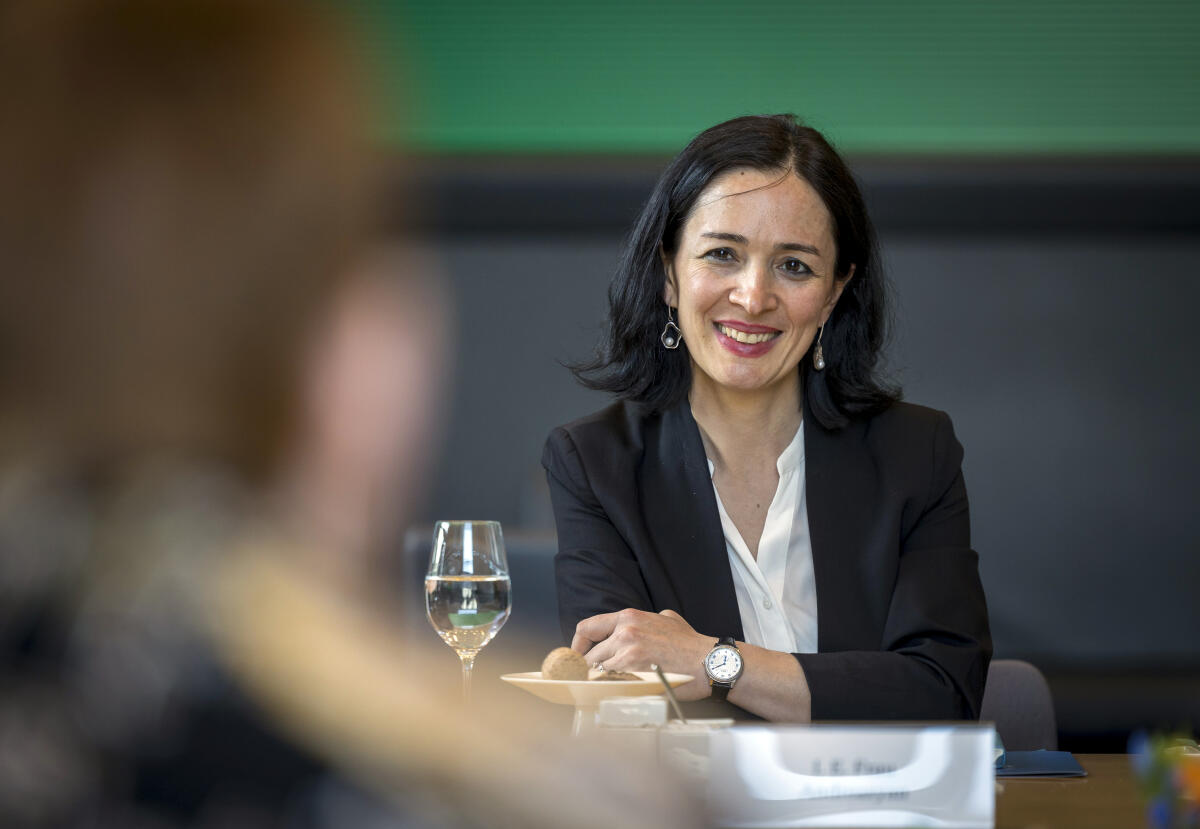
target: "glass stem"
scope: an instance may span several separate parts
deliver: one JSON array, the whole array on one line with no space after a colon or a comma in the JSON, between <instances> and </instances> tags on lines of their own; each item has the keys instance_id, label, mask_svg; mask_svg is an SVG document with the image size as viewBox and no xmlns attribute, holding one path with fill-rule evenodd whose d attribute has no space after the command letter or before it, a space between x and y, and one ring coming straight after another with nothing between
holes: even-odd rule
<instances>
[{"instance_id":1,"label":"glass stem","mask_svg":"<svg viewBox=\"0 0 1200 829\"><path fill-rule=\"evenodd\" d=\"M457 651L462 664L463 688L463 700L464 706L469 706L471 702L471 694L472 676L475 659L478 653L478 649L472 650L463 650Z\"/></svg>"}]
</instances>

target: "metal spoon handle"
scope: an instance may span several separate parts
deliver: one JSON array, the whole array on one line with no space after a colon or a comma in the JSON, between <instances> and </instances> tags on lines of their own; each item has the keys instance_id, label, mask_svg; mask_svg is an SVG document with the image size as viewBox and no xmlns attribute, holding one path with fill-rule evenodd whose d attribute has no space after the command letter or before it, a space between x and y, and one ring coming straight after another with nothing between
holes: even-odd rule
<instances>
[{"instance_id":1,"label":"metal spoon handle","mask_svg":"<svg viewBox=\"0 0 1200 829\"><path fill-rule=\"evenodd\" d=\"M686 724L687 720L683 713L678 700L672 688L660 667L656 664L652 664L651 668L655 671L663 686L667 697L677 717L682 723Z\"/></svg>"}]
</instances>

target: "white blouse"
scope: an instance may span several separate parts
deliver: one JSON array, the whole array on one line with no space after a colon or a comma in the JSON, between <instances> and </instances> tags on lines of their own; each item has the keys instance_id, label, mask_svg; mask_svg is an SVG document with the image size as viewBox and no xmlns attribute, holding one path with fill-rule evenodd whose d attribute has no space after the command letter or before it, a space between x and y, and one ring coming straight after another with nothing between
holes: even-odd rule
<instances>
[{"instance_id":1,"label":"white blouse","mask_svg":"<svg viewBox=\"0 0 1200 829\"><path fill-rule=\"evenodd\" d=\"M773 650L794 653L813 653L817 651L817 600L806 501L804 441L802 423L794 438L777 460L779 483L768 512L756 559L751 554L739 531L727 513L714 482L714 489L727 548L743 630L743 641ZM709 459L710 478L715 467Z\"/></svg>"}]
</instances>

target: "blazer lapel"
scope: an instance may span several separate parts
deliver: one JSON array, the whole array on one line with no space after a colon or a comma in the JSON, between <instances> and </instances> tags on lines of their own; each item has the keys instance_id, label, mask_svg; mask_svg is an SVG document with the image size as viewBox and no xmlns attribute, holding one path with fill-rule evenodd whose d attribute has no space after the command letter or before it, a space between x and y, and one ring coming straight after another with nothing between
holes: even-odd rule
<instances>
[{"instance_id":1,"label":"blazer lapel","mask_svg":"<svg viewBox=\"0 0 1200 829\"><path fill-rule=\"evenodd\" d=\"M877 478L865 438L865 425L857 421L838 431L830 431L821 426L806 407L804 426L806 477L806 496L818 607L818 651L823 652L862 648L864 642L877 639L876 628L863 612L855 612L854 608L866 608L861 570L865 564L863 552L868 549L875 505L878 501L874 482Z\"/></svg>"},{"instance_id":2,"label":"blazer lapel","mask_svg":"<svg viewBox=\"0 0 1200 829\"><path fill-rule=\"evenodd\" d=\"M706 635L742 637L743 633L723 532L699 431L686 400L652 420L659 428L647 428L644 460L640 472L644 522L678 606L674 608L699 632Z\"/></svg>"}]
</instances>

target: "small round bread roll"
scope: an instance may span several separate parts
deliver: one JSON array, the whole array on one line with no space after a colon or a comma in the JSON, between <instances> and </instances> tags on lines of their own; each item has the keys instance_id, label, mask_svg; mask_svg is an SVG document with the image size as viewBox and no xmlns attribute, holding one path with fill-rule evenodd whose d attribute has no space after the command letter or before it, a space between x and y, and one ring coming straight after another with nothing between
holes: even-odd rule
<instances>
[{"instance_id":1,"label":"small round bread roll","mask_svg":"<svg viewBox=\"0 0 1200 829\"><path fill-rule=\"evenodd\" d=\"M542 678L557 680L588 680L588 666L582 655L568 647L560 647L551 651L544 660L542 666Z\"/></svg>"}]
</instances>

